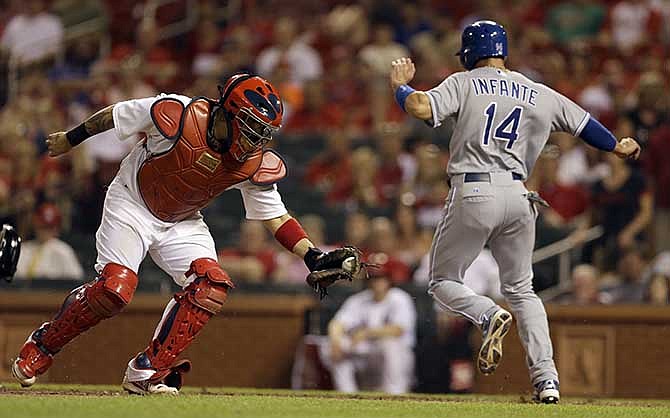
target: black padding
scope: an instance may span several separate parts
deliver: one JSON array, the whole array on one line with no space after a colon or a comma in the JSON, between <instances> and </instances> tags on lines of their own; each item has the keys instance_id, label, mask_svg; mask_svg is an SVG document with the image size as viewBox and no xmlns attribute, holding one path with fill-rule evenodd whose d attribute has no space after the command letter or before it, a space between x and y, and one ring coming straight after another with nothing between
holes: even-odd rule
<instances>
[{"instance_id":1,"label":"black padding","mask_svg":"<svg viewBox=\"0 0 670 418\"><path fill-rule=\"evenodd\" d=\"M6 281L11 282L15 273L20 254L21 242L21 238L13 227L5 224L0 233L0 277L4 278Z\"/></svg>"}]
</instances>

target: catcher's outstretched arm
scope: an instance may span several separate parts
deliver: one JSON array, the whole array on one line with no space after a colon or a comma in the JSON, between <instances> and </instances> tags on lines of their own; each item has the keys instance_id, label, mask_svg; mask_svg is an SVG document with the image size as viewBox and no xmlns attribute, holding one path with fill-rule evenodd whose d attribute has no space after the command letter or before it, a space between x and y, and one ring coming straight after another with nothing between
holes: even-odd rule
<instances>
[{"instance_id":1,"label":"catcher's outstretched arm","mask_svg":"<svg viewBox=\"0 0 670 418\"><path fill-rule=\"evenodd\" d=\"M294 254L302 258L306 255L310 248L316 247L309 239L307 235L298 222L291 216L288 213L280 217L264 221L263 222L265 226L273 235L277 241Z\"/></svg>"},{"instance_id":2,"label":"catcher's outstretched arm","mask_svg":"<svg viewBox=\"0 0 670 418\"><path fill-rule=\"evenodd\" d=\"M325 253L316 247L309 239L306 233L298 222L298 221L286 214L280 217L264 221L264 225L273 233L276 240L293 253L302 258L310 272L306 279L307 284L313 288L323 299L327 294L327 288L338 280L351 280L362 272L366 274L365 264L360 261L361 252L352 247L343 247Z\"/></svg>"},{"instance_id":3,"label":"catcher's outstretched arm","mask_svg":"<svg viewBox=\"0 0 670 418\"><path fill-rule=\"evenodd\" d=\"M113 105L111 105L95 113L78 126L66 132L58 132L50 134L47 138L46 142L49 155L53 157L66 153L73 147L79 144L92 136L114 128L113 113Z\"/></svg>"}]
</instances>

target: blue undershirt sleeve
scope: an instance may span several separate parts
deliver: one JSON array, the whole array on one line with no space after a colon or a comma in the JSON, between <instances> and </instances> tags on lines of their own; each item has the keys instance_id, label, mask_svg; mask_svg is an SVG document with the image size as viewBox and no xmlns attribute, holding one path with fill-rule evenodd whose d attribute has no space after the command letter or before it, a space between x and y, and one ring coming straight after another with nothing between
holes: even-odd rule
<instances>
[{"instance_id":1,"label":"blue undershirt sleeve","mask_svg":"<svg viewBox=\"0 0 670 418\"><path fill-rule=\"evenodd\" d=\"M579 134L580 138L590 145L601 150L612 152L616 146L617 141L613 134L598 121L594 118L590 117L587 123Z\"/></svg>"}]
</instances>

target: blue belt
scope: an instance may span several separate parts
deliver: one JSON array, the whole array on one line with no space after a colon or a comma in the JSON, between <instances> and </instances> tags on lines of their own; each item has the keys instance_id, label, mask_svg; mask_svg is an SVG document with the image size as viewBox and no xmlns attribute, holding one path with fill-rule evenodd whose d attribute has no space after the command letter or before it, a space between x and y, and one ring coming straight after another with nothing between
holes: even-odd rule
<instances>
[{"instance_id":1,"label":"blue belt","mask_svg":"<svg viewBox=\"0 0 670 418\"><path fill-rule=\"evenodd\" d=\"M466 173L464 176L464 183L477 182L484 182L491 183L491 177L489 173ZM513 180L522 181L523 177L522 175L514 172L511 172Z\"/></svg>"}]
</instances>

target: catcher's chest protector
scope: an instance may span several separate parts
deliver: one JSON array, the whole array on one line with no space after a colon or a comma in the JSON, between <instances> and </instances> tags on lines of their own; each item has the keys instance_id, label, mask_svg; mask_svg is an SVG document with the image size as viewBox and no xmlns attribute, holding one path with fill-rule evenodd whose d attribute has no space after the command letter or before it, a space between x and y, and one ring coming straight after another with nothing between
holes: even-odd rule
<instances>
[{"instance_id":1,"label":"catcher's chest protector","mask_svg":"<svg viewBox=\"0 0 670 418\"><path fill-rule=\"evenodd\" d=\"M180 101L168 98L157 101L151 108L151 117L159 132L168 139L176 141L171 149L161 154L151 156L141 165L138 176L139 190L147 207L158 219L169 222L176 222L187 218L206 206L211 200L230 187L246 180L261 184L272 184L286 176L286 169L280 157L272 151L258 151L243 162L238 162L228 153L220 154L212 150L207 143L207 131L211 108L211 104L206 99L195 99L185 107Z\"/></svg>"}]
</instances>

